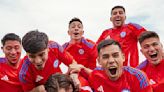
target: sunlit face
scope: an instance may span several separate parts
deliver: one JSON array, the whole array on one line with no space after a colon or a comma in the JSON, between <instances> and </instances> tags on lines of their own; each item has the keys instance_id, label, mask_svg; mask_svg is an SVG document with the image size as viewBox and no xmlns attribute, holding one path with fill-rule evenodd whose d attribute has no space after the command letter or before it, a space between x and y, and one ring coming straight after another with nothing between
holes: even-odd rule
<instances>
[{"instance_id":1,"label":"sunlit face","mask_svg":"<svg viewBox=\"0 0 164 92\"><path fill-rule=\"evenodd\" d=\"M84 33L83 29L83 25L79 22L77 21L72 22L69 26L68 34L69 34L71 38L71 40L75 40L76 41L81 40L82 37Z\"/></svg>"},{"instance_id":2,"label":"sunlit face","mask_svg":"<svg viewBox=\"0 0 164 92\"><path fill-rule=\"evenodd\" d=\"M124 55L120 49L117 45L111 45L107 46L101 49L98 57L98 61L101 66L105 69L105 71L111 80L116 80L120 77L122 73L122 69L124 60L125 60Z\"/></svg>"},{"instance_id":3,"label":"sunlit face","mask_svg":"<svg viewBox=\"0 0 164 92\"><path fill-rule=\"evenodd\" d=\"M3 51L7 60L8 60L8 64L12 65L13 66L17 65L17 64L19 60L21 55L21 51L22 47L19 41L13 40L8 40L8 42L7 40L2 48Z\"/></svg>"},{"instance_id":4,"label":"sunlit face","mask_svg":"<svg viewBox=\"0 0 164 92\"><path fill-rule=\"evenodd\" d=\"M141 44L141 51L146 58L147 58L150 63L154 65L158 65L162 59L162 49L163 51L162 46L158 38L147 38L149 39L145 39Z\"/></svg>"},{"instance_id":5,"label":"sunlit face","mask_svg":"<svg viewBox=\"0 0 164 92\"><path fill-rule=\"evenodd\" d=\"M124 10L121 8L116 8L112 11L110 19L113 24L114 28L121 27L125 22L126 16Z\"/></svg>"},{"instance_id":6,"label":"sunlit face","mask_svg":"<svg viewBox=\"0 0 164 92\"><path fill-rule=\"evenodd\" d=\"M30 61L38 70L42 70L45 66L45 64L48 59L48 55L49 49L47 49L49 48L45 49L41 51L34 54L28 53L27 54L28 57Z\"/></svg>"},{"instance_id":7,"label":"sunlit face","mask_svg":"<svg viewBox=\"0 0 164 92\"><path fill-rule=\"evenodd\" d=\"M67 88L59 88L59 92L73 92L73 88L71 84L69 87L70 88L65 89Z\"/></svg>"}]
</instances>

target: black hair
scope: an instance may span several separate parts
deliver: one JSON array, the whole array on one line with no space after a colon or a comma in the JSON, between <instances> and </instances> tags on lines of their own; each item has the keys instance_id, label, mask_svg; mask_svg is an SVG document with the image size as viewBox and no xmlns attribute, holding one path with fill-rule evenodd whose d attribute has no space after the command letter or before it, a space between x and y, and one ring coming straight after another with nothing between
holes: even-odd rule
<instances>
[{"instance_id":1,"label":"black hair","mask_svg":"<svg viewBox=\"0 0 164 92\"><path fill-rule=\"evenodd\" d=\"M23 40L22 38L22 43L23 47L26 52L34 54L47 48L48 44L48 37L45 33L41 32L40 32L37 30L34 30L30 31L24 35Z\"/></svg>"},{"instance_id":2,"label":"black hair","mask_svg":"<svg viewBox=\"0 0 164 92\"><path fill-rule=\"evenodd\" d=\"M111 45L118 45L118 46L122 52L121 45L119 44L120 43L112 39L106 39L108 40L104 40L99 43L97 47L98 54L99 52L100 54L100 50L105 47Z\"/></svg>"},{"instance_id":3,"label":"black hair","mask_svg":"<svg viewBox=\"0 0 164 92\"><path fill-rule=\"evenodd\" d=\"M117 8L119 8L123 9L124 13L125 12L125 8L123 6L117 5L118 6L114 6L111 10L111 15L113 11L113 10Z\"/></svg>"},{"instance_id":4,"label":"black hair","mask_svg":"<svg viewBox=\"0 0 164 92\"><path fill-rule=\"evenodd\" d=\"M78 18L76 17L72 18L69 22L69 27L71 23L75 21L77 21L81 23L83 25L82 21Z\"/></svg>"},{"instance_id":5,"label":"black hair","mask_svg":"<svg viewBox=\"0 0 164 92\"><path fill-rule=\"evenodd\" d=\"M75 89L74 83L70 76L65 74L55 73L57 74L53 74L50 76L45 84L45 88L47 92L59 92L57 91L61 88L67 89L65 90L69 89L70 85L72 86L73 90L73 92L76 92Z\"/></svg>"},{"instance_id":6,"label":"black hair","mask_svg":"<svg viewBox=\"0 0 164 92\"><path fill-rule=\"evenodd\" d=\"M140 44L146 39L151 38L158 38L159 40L159 37L157 33L153 31L145 31L142 33L141 34L138 39Z\"/></svg>"},{"instance_id":7,"label":"black hair","mask_svg":"<svg viewBox=\"0 0 164 92\"><path fill-rule=\"evenodd\" d=\"M14 33L7 33L1 40L2 45L4 46L6 41L10 40L14 41L14 40L19 42L21 45L21 38L17 35Z\"/></svg>"}]
</instances>

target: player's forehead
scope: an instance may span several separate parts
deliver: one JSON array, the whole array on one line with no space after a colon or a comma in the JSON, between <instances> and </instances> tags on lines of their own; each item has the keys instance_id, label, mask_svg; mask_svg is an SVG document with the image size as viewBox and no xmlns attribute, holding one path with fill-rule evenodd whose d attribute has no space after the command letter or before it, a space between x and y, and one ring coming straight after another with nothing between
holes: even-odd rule
<instances>
[{"instance_id":1,"label":"player's forehead","mask_svg":"<svg viewBox=\"0 0 164 92\"><path fill-rule=\"evenodd\" d=\"M106 46L102 48L101 48L100 52L102 55L107 54L120 53L121 51L118 45L110 45Z\"/></svg>"}]
</instances>

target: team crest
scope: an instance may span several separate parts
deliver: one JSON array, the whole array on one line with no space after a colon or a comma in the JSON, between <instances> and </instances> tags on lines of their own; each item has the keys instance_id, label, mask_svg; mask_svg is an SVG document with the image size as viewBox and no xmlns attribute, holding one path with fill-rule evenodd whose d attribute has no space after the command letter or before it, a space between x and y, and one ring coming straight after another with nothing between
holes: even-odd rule
<instances>
[{"instance_id":1,"label":"team crest","mask_svg":"<svg viewBox=\"0 0 164 92\"><path fill-rule=\"evenodd\" d=\"M78 53L79 51L79 54L82 54L80 55L84 54L84 49L79 49Z\"/></svg>"},{"instance_id":2,"label":"team crest","mask_svg":"<svg viewBox=\"0 0 164 92\"><path fill-rule=\"evenodd\" d=\"M121 32L120 34L121 38L124 38L126 36L126 32Z\"/></svg>"},{"instance_id":3,"label":"team crest","mask_svg":"<svg viewBox=\"0 0 164 92\"><path fill-rule=\"evenodd\" d=\"M126 89L124 89L120 92L130 92L130 90Z\"/></svg>"},{"instance_id":4,"label":"team crest","mask_svg":"<svg viewBox=\"0 0 164 92\"><path fill-rule=\"evenodd\" d=\"M59 63L58 59L56 59L53 64L54 68L57 68L59 64Z\"/></svg>"}]
</instances>

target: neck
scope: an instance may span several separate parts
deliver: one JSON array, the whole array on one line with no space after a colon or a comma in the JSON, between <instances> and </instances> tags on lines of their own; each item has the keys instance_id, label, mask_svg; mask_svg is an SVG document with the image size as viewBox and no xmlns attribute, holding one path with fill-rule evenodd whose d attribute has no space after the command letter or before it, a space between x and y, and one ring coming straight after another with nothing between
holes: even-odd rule
<instances>
[{"instance_id":1,"label":"neck","mask_svg":"<svg viewBox=\"0 0 164 92\"><path fill-rule=\"evenodd\" d=\"M71 44L80 43L82 39L76 39L78 40L74 39L70 41Z\"/></svg>"}]
</instances>

